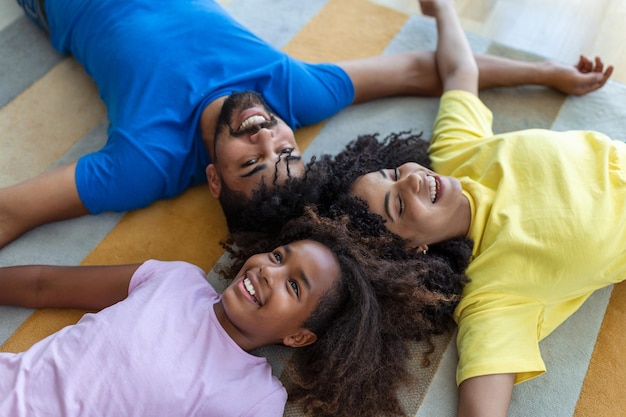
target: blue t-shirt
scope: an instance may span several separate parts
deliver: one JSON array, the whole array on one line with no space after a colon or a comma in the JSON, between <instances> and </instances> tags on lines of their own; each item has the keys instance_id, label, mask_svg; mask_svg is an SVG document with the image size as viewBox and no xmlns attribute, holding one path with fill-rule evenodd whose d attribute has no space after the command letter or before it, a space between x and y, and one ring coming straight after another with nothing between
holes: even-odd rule
<instances>
[{"instance_id":1,"label":"blue t-shirt","mask_svg":"<svg viewBox=\"0 0 626 417\"><path fill-rule=\"evenodd\" d=\"M205 169L210 160L200 134L199 122L203 109L215 99L235 91L252 90L261 93L272 109L293 129L324 120L351 103L354 95L353 83L341 68L333 64L310 64L292 58L257 37L232 18L220 5L211 0L132 0L47 0L46 4L52 43L60 52L72 54L94 80L107 107L110 124L107 143L100 151L79 158L76 173L76 182L80 198L90 212L94 214L107 210L122 211L145 206L158 199L176 196L190 186L206 181Z\"/></svg>"}]
</instances>

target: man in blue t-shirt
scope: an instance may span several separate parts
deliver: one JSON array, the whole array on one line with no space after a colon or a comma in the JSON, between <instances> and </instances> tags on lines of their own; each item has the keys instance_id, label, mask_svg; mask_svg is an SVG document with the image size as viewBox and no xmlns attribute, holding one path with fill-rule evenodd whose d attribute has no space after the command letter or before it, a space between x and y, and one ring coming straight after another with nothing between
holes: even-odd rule
<instances>
[{"instance_id":1,"label":"man in blue t-shirt","mask_svg":"<svg viewBox=\"0 0 626 417\"><path fill-rule=\"evenodd\" d=\"M62 53L71 54L94 80L107 109L109 122L107 144L101 149L22 183L0 190L0 248L27 231L44 223L107 211L124 211L146 206L159 199L175 197L190 186L208 181L211 193L220 200L227 219L231 219L261 183L271 187L291 176L300 176L305 170L293 133L294 129L324 120L351 104L393 95L438 95L441 88L432 52L418 51L333 63L312 64L293 58L257 37L235 20L215 1L102 0L95 2L80 0L17 0L30 18L49 32L52 45ZM530 83L547 85L571 94L584 94L602 86L610 74L603 73L601 64L591 62L584 58L574 67L528 63L485 55L477 57L482 88Z\"/></svg>"}]
</instances>

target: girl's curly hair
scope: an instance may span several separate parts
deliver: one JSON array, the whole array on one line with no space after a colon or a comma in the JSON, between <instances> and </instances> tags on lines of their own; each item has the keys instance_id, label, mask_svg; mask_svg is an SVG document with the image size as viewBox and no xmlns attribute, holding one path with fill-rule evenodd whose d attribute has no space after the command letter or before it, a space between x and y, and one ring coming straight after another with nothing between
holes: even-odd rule
<instances>
[{"instance_id":1,"label":"girl's curly hair","mask_svg":"<svg viewBox=\"0 0 626 417\"><path fill-rule=\"evenodd\" d=\"M438 254L427 256L404 251L402 240L384 229L378 234L362 233L352 225L350 217L343 214L332 217L322 217L309 207L304 207L302 216L285 223L278 233L246 232L232 232L224 246L236 261L221 272L232 277L250 255L272 250L280 245L299 240L314 240L327 246L334 254L340 267L341 276L335 287L323 297L315 311L302 325L319 335L314 344L296 350L294 356L288 367L288 388L290 400L300 402L306 411L318 416L405 416L397 396L397 390L401 384L408 381L407 361L409 357L408 340L428 340L430 336L447 330L452 323L451 315L466 279L462 271L454 270L444 257Z\"/></svg>"},{"instance_id":2,"label":"girl's curly hair","mask_svg":"<svg viewBox=\"0 0 626 417\"><path fill-rule=\"evenodd\" d=\"M329 344L317 342L309 351L301 351L306 358L292 366L292 380L296 383L290 398L304 401L306 410L317 410L319 415L402 415L395 393L407 374L404 366L407 355L406 339L430 341L432 335L441 333L453 327L452 315L467 279L465 272L471 256L472 242L467 239L456 239L430 245L427 255L405 250L405 241L388 231L382 217L369 211L366 202L351 195L352 183L363 174L413 161L429 168L428 143L418 135L400 131L380 140L377 134L360 136L336 156L324 155L317 160L313 159L307 164L305 178L291 178L283 185L257 190L251 202L235 217L230 218L231 243L250 244L242 236L264 236L274 234L288 222L305 215L313 205L317 214L331 224L335 235L344 234L357 243L348 250L326 244L337 253L344 253L357 261L352 267L371 284L375 298L354 292L345 307L355 310L339 319L335 317L330 324L336 331L328 334ZM359 313L366 320L355 324L349 317L356 314L362 302L373 311ZM348 272L350 263L346 261L341 269ZM354 363L346 358L364 358ZM359 341L367 335L375 340ZM348 351L354 355L346 357ZM370 301L358 300L364 297Z\"/></svg>"},{"instance_id":3,"label":"girl's curly hair","mask_svg":"<svg viewBox=\"0 0 626 417\"><path fill-rule=\"evenodd\" d=\"M352 184L362 175L382 169L396 167L407 162L416 162L429 168L428 143L422 137L422 133L397 132L379 141L378 134L363 135L348 144L343 151L334 156L325 154L318 159L314 158L307 164L305 177L301 178L291 178L283 186L262 187L254 193L252 200L228 219L229 231L243 230L270 233L281 228L284 223L303 214L306 205L314 205L321 216L334 218L343 215L349 216L352 227L362 233L373 236L385 233L386 228L382 217L369 211L366 202L351 195ZM443 256L455 271L464 271L467 266L471 252L472 242L468 239L462 238L429 245L429 254Z\"/></svg>"}]
</instances>

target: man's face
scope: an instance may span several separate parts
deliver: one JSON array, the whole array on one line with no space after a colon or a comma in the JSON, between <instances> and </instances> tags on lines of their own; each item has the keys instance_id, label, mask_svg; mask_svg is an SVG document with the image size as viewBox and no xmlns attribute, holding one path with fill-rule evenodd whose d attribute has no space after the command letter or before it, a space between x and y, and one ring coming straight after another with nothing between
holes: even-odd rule
<instances>
[{"instance_id":1,"label":"man's face","mask_svg":"<svg viewBox=\"0 0 626 417\"><path fill-rule=\"evenodd\" d=\"M272 112L257 93L251 92L233 93L225 100L217 124L214 143L214 162L215 169L221 180L232 190L241 192L248 196L262 183L270 187L275 183L282 184L288 177L301 177L304 173L304 166L299 148L296 143L293 130Z\"/></svg>"}]
</instances>

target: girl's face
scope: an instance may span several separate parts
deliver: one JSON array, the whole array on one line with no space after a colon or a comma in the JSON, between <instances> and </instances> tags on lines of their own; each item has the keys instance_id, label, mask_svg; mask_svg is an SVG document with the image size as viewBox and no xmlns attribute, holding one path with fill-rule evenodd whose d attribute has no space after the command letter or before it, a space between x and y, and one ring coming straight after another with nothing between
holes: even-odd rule
<instances>
[{"instance_id":1,"label":"girl's face","mask_svg":"<svg viewBox=\"0 0 626 417\"><path fill-rule=\"evenodd\" d=\"M270 344L282 343L288 346L304 346L316 341L316 335L301 326L316 308L323 294L335 285L340 275L340 269L337 261L331 250L319 242L308 240L302 240L277 248L270 253L257 254L248 259L230 286L224 291L221 302L215 308L220 322L237 343L246 350Z\"/></svg>"},{"instance_id":2,"label":"girl's face","mask_svg":"<svg viewBox=\"0 0 626 417\"><path fill-rule=\"evenodd\" d=\"M416 163L408 162L394 169L384 169L366 174L358 178L353 185L352 194L365 200L368 204L371 211L382 216L386 221L386 227L392 232L408 240L411 247L423 250L429 244L467 235L470 221L469 201L462 195L459 181L453 177L439 176L434 172Z\"/></svg>"}]
</instances>

